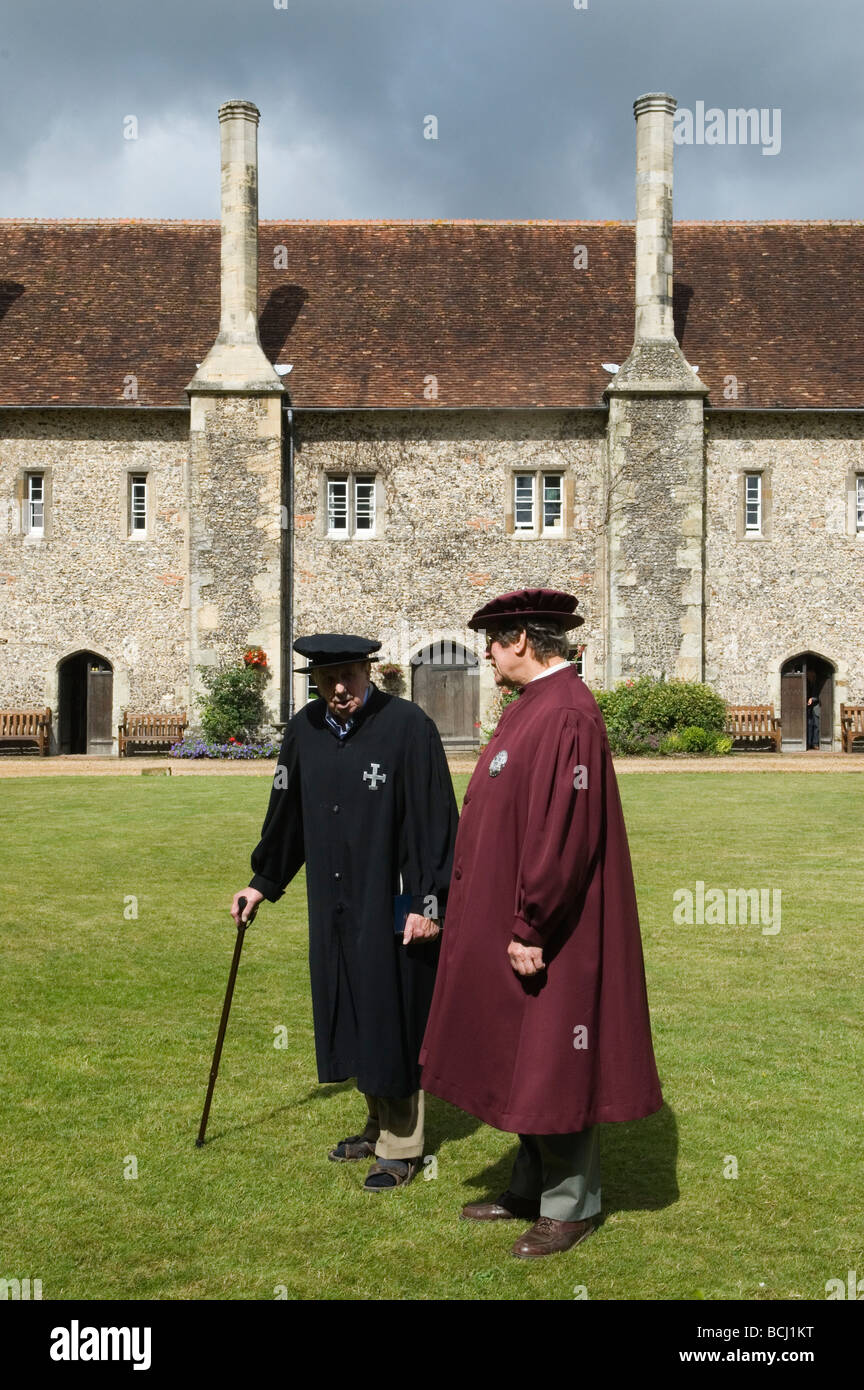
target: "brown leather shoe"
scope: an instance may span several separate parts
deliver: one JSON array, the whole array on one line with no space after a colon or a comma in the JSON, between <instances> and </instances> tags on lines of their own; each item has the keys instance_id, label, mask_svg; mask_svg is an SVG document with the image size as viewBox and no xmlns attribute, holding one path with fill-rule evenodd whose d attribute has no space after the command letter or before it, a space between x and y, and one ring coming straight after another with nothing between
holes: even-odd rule
<instances>
[{"instance_id":1,"label":"brown leather shoe","mask_svg":"<svg viewBox=\"0 0 864 1390\"><path fill-rule=\"evenodd\" d=\"M532 1201L507 1191L496 1200L489 1202L476 1202L468 1204L462 1209L460 1219L478 1220L482 1221L516 1219L533 1219L539 1216L539 1201Z\"/></svg>"},{"instance_id":2,"label":"brown leather shoe","mask_svg":"<svg viewBox=\"0 0 864 1390\"><path fill-rule=\"evenodd\" d=\"M514 1245L511 1253L520 1258L533 1258L568 1250L589 1236L594 1228L594 1222L590 1219L574 1222L564 1222L541 1216L530 1229L526 1231Z\"/></svg>"}]
</instances>

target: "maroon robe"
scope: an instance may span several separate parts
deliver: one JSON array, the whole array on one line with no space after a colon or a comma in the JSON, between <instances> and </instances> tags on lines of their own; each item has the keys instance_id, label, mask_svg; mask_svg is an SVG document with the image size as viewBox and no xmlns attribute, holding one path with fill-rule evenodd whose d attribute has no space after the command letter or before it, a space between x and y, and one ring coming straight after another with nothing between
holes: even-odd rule
<instances>
[{"instance_id":1,"label":"maroon robe","mask_svg":"<svg viewBox=\"0 0 864 1390\"><path fill-rule=\"evenodd\" d=\"M663 1104L652 1044L639 923L626 830L605 726L594 697L572 667L529 683L504 712L470 779L458 830L437 981L421 1054L423 1088L495 1127L515 1133L554 1134L575 1132L599 1122L632 1120L655 1112ZM514 934L543 948L547 969L531 978L515 974L506 951Z\"/></svg>"}]
</instances>

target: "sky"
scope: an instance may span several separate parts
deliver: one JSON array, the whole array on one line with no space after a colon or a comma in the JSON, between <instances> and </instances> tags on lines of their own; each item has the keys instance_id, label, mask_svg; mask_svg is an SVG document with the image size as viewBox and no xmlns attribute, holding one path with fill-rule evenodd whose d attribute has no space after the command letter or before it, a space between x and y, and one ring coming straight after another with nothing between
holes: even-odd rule
<instances>
[{"instance_id":1,"label":"sky","mask_svg":"<svg viewBox=\"0 0 864 1390\"><path fill-rule=\"evenodd\" d=\"M864 4L859 0L133 0L2 0L0 31L0 217L219 218L219 105L240 97L259 107L259 216L274 219L633 219L636 96L667 91L679 102L675 156L675 220L862 219L864 174ZM738 144L729 142L729 111L741 107L761 113Z\"/></svg>"}]
</instances>

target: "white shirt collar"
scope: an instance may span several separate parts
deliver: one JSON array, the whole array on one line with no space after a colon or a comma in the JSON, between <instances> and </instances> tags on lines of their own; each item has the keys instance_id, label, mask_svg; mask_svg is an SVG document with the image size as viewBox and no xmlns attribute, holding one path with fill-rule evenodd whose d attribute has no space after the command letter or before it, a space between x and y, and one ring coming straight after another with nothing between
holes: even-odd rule
<instances>
[{"instance_id":1,"label":"white shirt collar","mask_svg":"<svg viewBox=\"0 0 864 1390\"><path fill-rule=\"evenodd\" d=\"M570 663L565 661L558 665L552 666L542 671L536 676L531 679L527 684L533 683L535 681L551 675L560 670L564 670L569 668Z\"/></svg>"}]
</instances>

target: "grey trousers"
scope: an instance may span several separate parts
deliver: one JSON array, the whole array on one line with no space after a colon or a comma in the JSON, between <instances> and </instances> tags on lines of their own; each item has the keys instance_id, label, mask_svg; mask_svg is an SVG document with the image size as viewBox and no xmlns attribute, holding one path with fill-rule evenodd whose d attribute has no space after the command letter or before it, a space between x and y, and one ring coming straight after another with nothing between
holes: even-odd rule
<instances>
[{"instance_id":1,"label":"grey trousers","mask_svg":"<svg viewBox=\"0 0 864 1390\"><path fill-rule=\"evenodd\" d=\"M561 1135L519 1135L520 1143L509 1185L510 1192L530 1200L540 1200L540 1214L554 1220L572 1222L599 1215L601 1204L598 1128L593 1126L579 1132Z\"/></svg>"},{"instance_id":2,"label":"grey trousers","mask_svg":"<svg viewBox=\"0 0 864 1390\"><path fill-rule=\"evenodd\" d=\"M404 1099L398 1099L365 1095L369 1113L363 1136L369 1143L375 1143L376 1159L402 1160L422 1155L424 1146L424 1093L419 1091Z\"/></svg>"}]
</instances>

